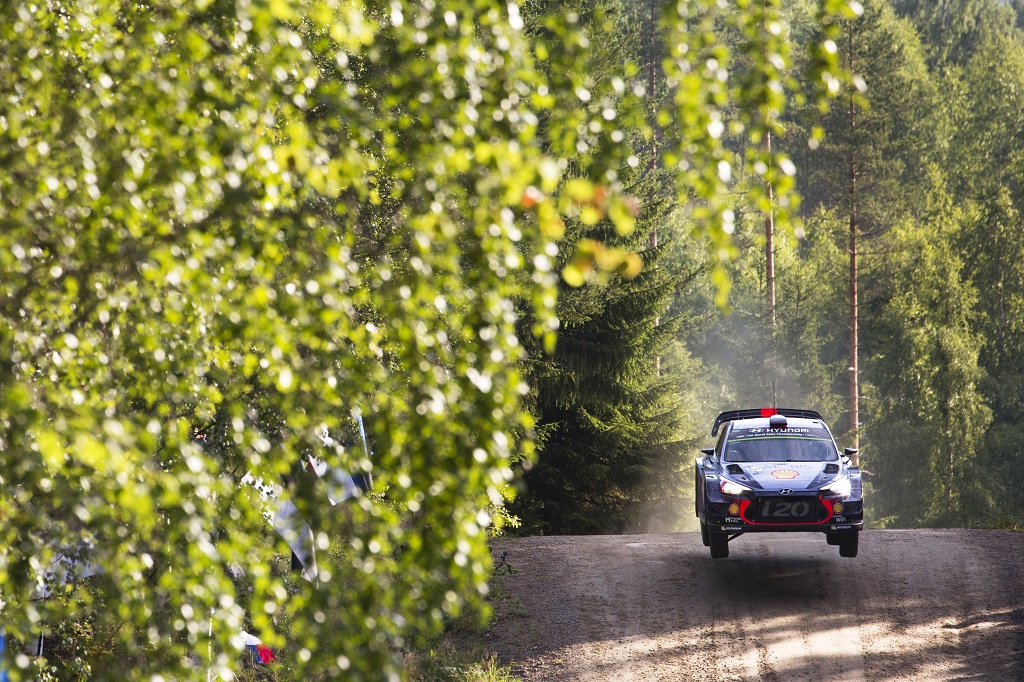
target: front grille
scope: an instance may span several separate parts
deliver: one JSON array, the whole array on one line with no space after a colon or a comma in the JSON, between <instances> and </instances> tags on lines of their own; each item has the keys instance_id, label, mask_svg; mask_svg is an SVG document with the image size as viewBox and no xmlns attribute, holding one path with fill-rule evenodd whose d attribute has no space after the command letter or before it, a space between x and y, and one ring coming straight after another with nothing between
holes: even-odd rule
<instances>
[{"instance_id":1,"label":"front grille","mask_svg":"<svg viewBox=\"0 0 1024 682\"><path fill-rule=\"evenodd\" d=\"M822 521L826 518L828 513L818 497L802 496L792 497L788 496L766 497L755 498L745 512L749 521L756 523L812 523Z\"/></svg>"}]
</instances>

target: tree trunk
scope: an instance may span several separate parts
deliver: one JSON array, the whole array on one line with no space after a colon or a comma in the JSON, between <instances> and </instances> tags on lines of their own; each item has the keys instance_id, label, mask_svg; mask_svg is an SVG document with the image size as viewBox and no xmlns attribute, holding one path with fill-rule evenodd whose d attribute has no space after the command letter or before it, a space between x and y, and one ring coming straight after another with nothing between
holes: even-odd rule
<instances>
[{"instance_id":1,"label":"tree trunk","mask_svg":"<svg viewBox=\"0 0 1024 682\"><path fill-rule=\"evenodd\" d=\"M772 182L766 181L769 206L766 216L765 230L766 242L765 250L766 262L766 284L770 323L773 336L775 331L776 323L776 302L774 256L774 234L773 205L774 199ZM768 155L770 160L772 150L771 131L766 134L765 142Z\"/></svg>"},{"instance_id":2,"label":"tree trunk","mask_svg":"<svg viewBox=\"0 0 1024 682\"><path fill-rule=\"evenodd\" d=\"M651 110L651 117L654 133L652 143L652 151L648 169L652 172L657 168L658 151L660 141L659 131L657 123L657 110L658 104L656 98L657 72L657 65L660 55L658 25L658 10L660 5L656 0L652 0L649 7L648 21L646 25L648 81L648 91L647 96L652 105ZM650 249L655 249L658 245L657 228L653 227L649 234L648 243ZM660 355L655 354L654 361L655 376L660 376ZM660 326L660 317L656 317L654 321L654 327Z\"/></svg>"},{"instance_id":3,"label":"tree trunk","mask_svg":"<svg viewBox=\"0 0 1024 682\"><path fill-rule=\"evenodd\" d=\"M849 319L850 335L849 394L850 430L852 434L852 448L859 448L859 375L858 352L858 296L857 235L858 237L856 178L857 174L856 157L856 142L855 138L856 122L854 97L851 91L849 105L850 131L851 138L849 164L850 221L849 228ZM849 51L850 72L854 69L854 49L853 27L851 22L849 38ZM859 454L854 454L852 458L855 465L859 463Z\"/></svg>"}]
</instances>

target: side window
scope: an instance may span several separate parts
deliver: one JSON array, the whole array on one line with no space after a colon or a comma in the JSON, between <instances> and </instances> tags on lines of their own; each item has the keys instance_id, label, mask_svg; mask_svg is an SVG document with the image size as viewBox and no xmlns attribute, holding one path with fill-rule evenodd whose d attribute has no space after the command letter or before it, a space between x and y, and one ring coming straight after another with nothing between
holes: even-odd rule
<instances>
[{"instance_id":1,"label":"side window","mask_svg":"<svg viewBox=\"0 0 1024 682\"><path fill-rule=\"evenodd\" d=\"M720 459L723 457L727 432L729 431L731 425L727 423L723 427L715 447L715 451Z\"/></svg>"}]
</instances>

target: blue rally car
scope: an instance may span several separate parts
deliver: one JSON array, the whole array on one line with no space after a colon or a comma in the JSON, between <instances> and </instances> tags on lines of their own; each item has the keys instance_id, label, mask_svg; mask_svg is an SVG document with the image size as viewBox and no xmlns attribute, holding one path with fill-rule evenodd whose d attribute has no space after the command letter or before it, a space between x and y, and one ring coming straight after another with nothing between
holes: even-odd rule
<instances>
[{"instance_id":1,"label":"blue rally car","mask_svg":"<svg viewBox=\"0 0 1024 682\"><path fill-rule=\"evenodd\" d=\"M838 545L841 557L857 556L859 534L863 525L862 483L860 470L849 459L857 450L848 447L841 456L827 425L817 412L795 409L765 408L723 412L715 421L710 435L718 437L715 448L702 449L703 457L696 462L696 509L704 545L709 547L713 558L728 558L730 541L747 532L822 532L829 545Z\"/></svg>"}]
</instances>

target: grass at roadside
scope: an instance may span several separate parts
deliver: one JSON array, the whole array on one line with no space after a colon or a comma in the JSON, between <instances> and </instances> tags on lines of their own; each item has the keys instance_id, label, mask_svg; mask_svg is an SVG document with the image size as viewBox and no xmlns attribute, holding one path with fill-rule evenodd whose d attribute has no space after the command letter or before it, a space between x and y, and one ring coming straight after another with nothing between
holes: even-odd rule
<instances>
[{"instance_id":1,"label":"grass at roadside","mask_svg":"<svg viewBox=\"0 0 1024 682\"><path fill-rule=\"evenodd\" d=\"M525 608L519 600L511 597L502 587L502 581L513 578L516 568L502 559L490 581L491 591L487 599L488 614L486 618L479 612L468 612L449 622L443 634L431 643L405 655L404 667L409 682L520 682L508 666L503 666L487 648L485 642L490 630L503 620L527 616Z\"/></svg>"},{"instance_id":2,"label":"grass at roadside","mask_svg":"<svg viewBox=\"0 0 1024 682\"><path fill-rule=\"evenodd\" d=\"M406 658L406 672L410 682L519 682L519 678L515 677L507 667L501 665L489 654L479 647L466 648L446 633L435 646L427 650L409 654Z\"/></svg>"}]
</instances>

